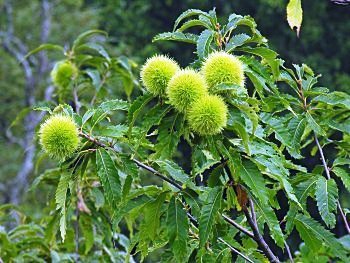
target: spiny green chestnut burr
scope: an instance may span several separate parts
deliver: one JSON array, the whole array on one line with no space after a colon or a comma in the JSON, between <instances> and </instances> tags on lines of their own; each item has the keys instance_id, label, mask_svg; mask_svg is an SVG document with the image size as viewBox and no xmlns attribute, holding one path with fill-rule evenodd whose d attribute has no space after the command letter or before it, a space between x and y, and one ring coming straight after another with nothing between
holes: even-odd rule
<instances>
[{"instance_id":1,"label":"spiny green chestnut burr","mask_svg":"<svg viewBox=\"0 0 350 263\"><path fill-rule=\"evenodd\" d=\"M167 89L167 94L169 99L169 103L175 107L179 112L185 112L188 110L192 103L199 99L201 97L207 95L207 86L205 82L204 77L199 73L194 70L190 69L184 69L186 70L181 70L174 75L169 82Z\"/></svg>"},{"instance_id":2,"label":"spiny green chestnut burr","mask_svg":"<svg viewBox=\"0 0 350 263\"><path fill-rule=\"evenodd\" d=\"M51 76L52 80L55 85L56 86L60 88L65 88L69 86L70 82L76 78L78 74L78 70L76 66L71 62L67 60L63 60L65 61L60 61L56 63L52 71L51 72Z\"/></svg>"},{"instance_id":3,"label":"spiny green chestnut burr","mask_svg":"<svg viewBox=\"0 0 350 263\"><path fill-rule=\"evenodd\" d=\"M39 135L40 143L44 151L49 154L53 158L62 161L69 157L76 151L78 147L80 142L78 129L75 123L72 118L64 115L59 114L55 114L46 120L41 126L39 131Z\"/></svg>"},{"instance_id":4,"label":"spiny green chestnut burr","mask_svg":"<svg viewBox=\"0 0 350 263\"><path fill-rule=\"evenodd\" d=\"M192 130L202 136L209 135L219 134L226 125L227 121L227 107L222 98L216 95L208 95L203 97L202 97L194 103L193 103L191 108L188 112L188 117L187 115L189 125Z\"/></svg>"},{"instance_id":5,"label":"spiny green chestnut burr","mask_svg":"<svg viewBox=\"0 0 350 263\"><path fill-rule=\"evenodd\" d=\"M171 79L176 72L180 69L176 61L166 56L162 55L155 55L147 60L145 64L141 67L141 80L144 85L149 92L156 96L161 96L165 95L166 88L170 79Z\"/></svg>"},{"instance_id":6,"label":"spiny green chestnut burr","mask_svg":"<svg viewBox=\"0 0 350 263\"><path fill-rule=\"evenodd\" d=\"M219 51L210 54L204 63L202 67L202 72L205 77L206 81L209 86L209 90L213 90L217 85L225 83L226 84L234 84L239 86L244 87L244 79L245 81L244 74L243 63L235 56L231 54L227 53L223 51Z\"/></svg>"}]
</instances>

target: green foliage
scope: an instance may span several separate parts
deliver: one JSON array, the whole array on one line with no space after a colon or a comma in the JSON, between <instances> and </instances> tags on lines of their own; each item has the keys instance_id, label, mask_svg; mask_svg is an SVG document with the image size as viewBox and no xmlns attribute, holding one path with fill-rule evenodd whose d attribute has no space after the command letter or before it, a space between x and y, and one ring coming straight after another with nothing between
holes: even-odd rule
<instances>
[{"instance_id":1,"label":"green foliage","mask_svg":"<svg viewBox=\"0 0 350 263\"><path fill-rule=\"evenodd\" d=\"M170 201L167 216L168 234L169 241L171 245L174 256L178 262L183 262L187 257L188 230L189 228L189 220L183 207L180 201L174 196Z\"/></svg>"},{"instance_id":2,"label":"green foliage","mask_svg":"<svg viewBox=\"0 0 350 263\"><path fill-rule=\"evenodd\" d=\"M72 91L61 99L74 101L73 106L60 105L54 110L48 106L35 107L52 115L49 119L57 116L53 111L60 111L78 126L81 142L75 152L56 169L46 172L36 180L34 188L46 183L56 186L56 195L48 204L49 215L43 219L36 242L44 245L40 251L34 245L27 251L31 257L47 260L107 261L118 262L138 260L151 262L155 253L162 253L163 262L186 262L200 261L227 262L244 259L253 262L265 262L277 255L273 242L281 249L285 249L294 228L306 245L292 255L302 261L311 257L311 250L315 258L325 255L332 260L348 261L349 249L326 228L335 226L337 216L338 188L337 181L330 177L336 175L348 189L349 134L344 123L349 117L349 97L346 93L332 92L317 86L318 76L305 64L287 67L275 51L271 50L251 17L231 14L226 24L220 24L214 11L188 10L177 18L173 31L155 36L154 41L178 41L192 44L197 56L188 69L175 74L167 85L168 102L151 90L144 81L146 90L132 92L135 80L128 59L111 57L100 41L94 41L91 37L103 34L99 31L90 31L79 36L67 53L79 70L78 79L70 80ZM239 57L239 82L222 77L215 80L216 88L222 96L208 95L206 79L198 73L202 62L206 63L220 50L225 50L225 59ZM10 231L3 230L0 235L2 244L0 255L9 261L24 256L22 247ZM123 78L124 94L115 99L106 79ZM322 161L307 169L299 164L309 153L321 155ZM312 217L307 200L317 207L326 227ZM227 63L218 63L212 71L227 72ZM323 147L332 144L337 147L334 156L329 155ZM174 81L183 73L191 72L193 78L186 77L174 86ZM281 206L289 210L287 214L277 213ZM247 90L241 86L245 74ZM32 237L32 232L26 230L24 237ZM196 33L186 32L196 26ZM162 82L162 93L166 84ZM61 238L57 237L60 229Z\"/></svg>"},{"instance_id":3,"label":"green foliage","mask_svg":"<svg viewBox=\"0 0 350 263\"><path fill-rule=\"evenodd\" d=\"M201 212L199 220L199 238L200 242L199 244L200 248L203 248L208 240L213 228L218 211L219 212L222 200L222 191L223 190L218 187L217 188L213 188L208 191L207 196L207 197L201 210Z\"/></svg>"},{"instance_id":4,"label":"green foliage","mask_svg":"<svg viewBox=\"0 0 350 263\"><path fill-rule=\"evenodd\" d=\"M333 227L335 226L336 220L334 214L333 214L337 207L336 203L338 198L338 191L336 183L333 179L326 180L324 177L320 177L317 182L316 185L315 194L319 211L322 218L328 226Z\"/></svg>"},{"instance_id":5,"label":"green foliage","mask_svg":"<svg viewBox=\"0 0 350 263\"><path fill-rule=\"evenodd\" d=\"M305 242L307 246L309 246L311 250L317 251L321 248L323 244L333 252L333 256L337 257L347 262L348 257L346 255L346 251L339 241L334 237L332 233L324 229L318 222L311 218L307 217L304 215L298 215L296 218L296 227L301 236Z\"/></svg>"},{"instance_id":6,"label":"green foliage","mask_svg":"<svg viewBox=\"0 0 350 263\"><path fill-rule=\"evenodd\" d=\"M119 173L115 166L114 162L108 152L103 149L98 149L96 152L96 162L97 174L101 181L105 194L107 200L112 207L116 207L121 197L120 195L121 191L121 184L119 178Z\"/></svg>"}]
</instances>

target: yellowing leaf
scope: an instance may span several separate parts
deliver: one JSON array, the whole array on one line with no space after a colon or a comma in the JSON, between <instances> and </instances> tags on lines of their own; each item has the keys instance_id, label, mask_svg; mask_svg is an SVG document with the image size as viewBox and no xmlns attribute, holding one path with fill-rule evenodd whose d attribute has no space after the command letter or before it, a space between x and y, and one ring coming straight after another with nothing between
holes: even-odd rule
<instances>
[{"instance_id":1,"label":"yellowing leaf","mask_svg":"<svg viewBox=\"0 0 350 263\"><path fill-rule=\"evenodd\" d=\"M291 29L292 29L296 28L297 34L298 38L299 37L300 27L301 29L302 17L303 12L302 9L301 4L301 0L290 0L287 6L287 20Z\"/></svg>"}]
</instances>

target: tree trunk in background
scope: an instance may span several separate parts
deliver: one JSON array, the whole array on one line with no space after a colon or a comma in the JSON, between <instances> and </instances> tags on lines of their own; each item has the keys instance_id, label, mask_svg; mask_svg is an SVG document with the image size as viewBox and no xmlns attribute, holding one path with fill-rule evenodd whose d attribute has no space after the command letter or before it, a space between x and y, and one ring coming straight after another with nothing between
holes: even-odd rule
<instances>
[{"instance_id":1,"label":"tree trunk in background","mask_svg":"<svg viewBox=\"0 0 350 263\"><path fill-rule=\"evenodd\" d=\"M45 85L45 77L49 69L49 61L46 52L40 52L37 58L37 62L31 59L33 58L23 59L28 52L28 48L26 46L14 33L12 0L5 1L5 6L7 17L7 28L6 32L1 32L1 36L4 36L3 46L6 52L13 56L22 66L26 81L24 89L25 96L24 101L25 107L31 107L36 103L35 94L36 88L44 83ZM23 138L16 138L17 143L20 141L24 154L22 164L12 185L9 198L11 203L18 204L21 202L22 197L28 186L28 180L29 176L33 170L34 164L34 159L36 148L34 142L35 128L42 118L43 114L31 111L25 118L23 123L24 131ZM41 0L41 23L40 42L43 43L47 42L49 36L51 24L51 5L49 0ZM50 100L53 90L53 86L48 86L45 92L45 100Z\"/></svg>"}]
</instances>

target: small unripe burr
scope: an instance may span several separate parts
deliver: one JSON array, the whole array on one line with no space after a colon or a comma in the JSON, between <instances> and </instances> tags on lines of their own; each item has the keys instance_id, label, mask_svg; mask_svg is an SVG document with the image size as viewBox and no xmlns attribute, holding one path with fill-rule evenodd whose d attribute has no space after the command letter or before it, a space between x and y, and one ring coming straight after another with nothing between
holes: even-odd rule
<instances>
[{"instance_id":1,"label":"small unripe burr","mask_svg":"<svg viewBox=\"0 0 350 263\"><path fill-rule=\"evenodd\" d=\"M161 96L165 95L166 89L169 81L178 70L180 69L176 61L166 56L162 55L155 55L147 60L145 64L141 67L141 80L143 84L149 92L156 96Z\"/></svg>"},{"instance_id":2,"label":"small unripe burr","mask_svg":"<svg viewBox=\"0 0 350 263\"><path fill-rule=\"evenodd\" d=\"M201 74L191 69L186 69L178 72L173 77L169 82L167 90L167 94L169 99L169 103L175 107L179 112L186 112L193 103L200 98L207 95L207 86L203 77Z\"/></svg>"},{"instance_id":3,"label":"small unripe burr","mask_svg":"<svg viewBox=\"0 0 350 263\"><path fill-rule=\"evenodd\" d=\"M222 98L216 95L208 95L201 98L194 103L193 103L191 108L188 112L188 122L191 129L198 134L203 136L208 135L214 135L220 133L226 125L227 121L227 107L225 103Z\"/></svg>"},{"instance_id":4,"label":"small unripe burr","mask_svg":"<svg viewBox=\"0 0 350 263\"><path fill-rule=\"evenodd\" d=\"M244 87L244 79L245 81L243 64L238 57L223 51L219 51L217 52L211 53L205 61L202 67L202 72L209 87L209 91L214 90L216 85L223 84L234 84L239 86Z\"/></svg>"},{"instance_id":5,"label":"small unripe burr","mask_svg":"<svg viewBox=\"0 0 350 263\"><path fill-rule=\"evenodd\" d=\"M63 88L63 89L68 87L71 81L75 79L77 77L78 73L78 68L71 62L67 60L63 60L65 61L60 61L56 63L52 71L51 72L51 76L52 80L56 87Z\"/></svg>"},{"instance_id":6,"label":"small unripe burr","mask_svg":"<svg viewBox=\"0 0 350 263\"><path fill-rule=\"evenodd\" d=\"M72 118L64 115L59 114L55 114L48 118L41 126L39 131L39 135L40 143L44 151L51 157L58 160L62 161L71 156L77 149L80 141L79 136L78 128Z\"/></svg>"}]
</instances>

